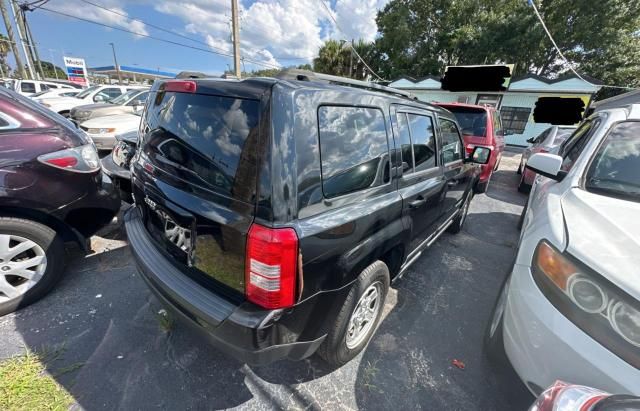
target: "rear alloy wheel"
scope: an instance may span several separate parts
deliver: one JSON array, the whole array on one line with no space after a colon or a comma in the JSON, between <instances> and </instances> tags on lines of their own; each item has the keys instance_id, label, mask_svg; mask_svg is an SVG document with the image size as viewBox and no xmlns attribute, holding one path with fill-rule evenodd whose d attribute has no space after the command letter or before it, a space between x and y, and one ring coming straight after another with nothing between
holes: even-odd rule
<instances>
[{"instance_id":1,"label":"rear alloy wheel","mask_svg":"<svg viewBox=\"0 0 640 411\"><path fill-rule=\"evenodd\" d=\"M55 232L48 227L32 221L14 218L0 218L0 315L6 314L36 301L46 294L60 277L62 273L64 252L64 247L61 239Z\"/></svg>"},{"instance_id":2,"label":"rear alloy wheel","mask_svg":"<svg viewBox=\"0 0 640 411\"><path fill-rule=\"evenodd\" d=\"M370 340L380 321L390 282L389 268L381 261L376 261L364 270L359 276L353 285L340 311L334 324L330 327L327 337L318 351L318 353L325 361L333 366L340 366L348 362L361 352Z\"/></svg>"}]
</instances>

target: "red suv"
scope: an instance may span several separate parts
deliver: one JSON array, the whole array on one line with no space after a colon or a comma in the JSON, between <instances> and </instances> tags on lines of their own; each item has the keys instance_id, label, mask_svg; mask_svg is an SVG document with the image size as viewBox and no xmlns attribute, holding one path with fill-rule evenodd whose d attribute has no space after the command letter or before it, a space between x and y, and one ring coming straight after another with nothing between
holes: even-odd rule
<instances>
[{"instance_id":1,"label":"red suv","mask_svg":"<svg viewBox=\"0 0 640 411\"><path fill-rule=\"evenodd\" d=\"M493 172L498 169L501 157L505 147L504 136L499 112L492 107L457 103L434 103L452 112L455 116L461 128L466 149L467 154L470 154L476 146L486 147L491 149L491 155L488 163L481 166L481 174L474 190L477 194L486 192L489 183Z\"/></svg>"}]
</instances>

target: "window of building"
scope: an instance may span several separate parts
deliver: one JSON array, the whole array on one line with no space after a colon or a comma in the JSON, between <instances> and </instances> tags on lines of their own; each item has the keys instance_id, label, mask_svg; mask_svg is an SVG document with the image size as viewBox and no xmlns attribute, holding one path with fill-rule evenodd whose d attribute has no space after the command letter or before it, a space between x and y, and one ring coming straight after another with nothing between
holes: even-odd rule
<instances>
[{"instance_id":1,"label":"window of building","mask_svg":"<svg viewBox=\"0 0 640 411\"><path fill-rule=\"evenodd\" d=\"M454 161L461 160L464 158L463 146L458 129L455 123L449 120L441 119L440 122L440 126L442 134L442 140L443 162L446 164Z\"/></svg>"},{"instance_id":2,"label":"window of building","mask_svg":"<svg viewBox=\"0 0 640 411\"><path fill-rule=\"evenodd\" d=\"M531 112L531 108L521 107L504 107L504 105L500 111L504 133L505 135L516 134L522 134L524 131L528 122Z\"/></svg>"},{"instance_id":3,"label":"window of building","mask_svg":"<svg viewBox=\"0 0 640 411\"><path fill-rule=\"evenodd\" d=\"M381 110L372 108L332 106L323 106L318 109L319 133L322 181L324 196L330 198L381 185L390 181L390 172L389 151L384 116Z\"/></svg>"},{"instance_id":4,"label":"window of building","mask_svg":"<svg viewBox=\"0 0 640 411\"><path fill-rule=\"evenodd\" d=\"M409 123L413 145L414 164L416 172L429 169L436 166L436 153L433 122L431 117L422 115L412 114L407 114Z\"/></svg>"},{"instance_id":5,"label":"window of building","mask_svg":"<svg viewBox=\"0 0 640 411\"><path fill-rule=\"evenodd\" d=\"M476 102L477 105L485 105L490 106L496 109L499 107L501 101L501 97L503 97L499 94L478 94Z\"/></svg>"}]
</instances>

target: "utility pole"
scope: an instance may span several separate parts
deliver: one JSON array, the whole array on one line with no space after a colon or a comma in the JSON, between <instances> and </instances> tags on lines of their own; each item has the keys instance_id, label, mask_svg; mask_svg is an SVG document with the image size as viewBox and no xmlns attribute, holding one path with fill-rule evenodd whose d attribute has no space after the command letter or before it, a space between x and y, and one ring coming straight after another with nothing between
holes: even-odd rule
<instances>
[{"instance_id":1,"label":"utility pole","mask_svg":"<svg viewBox=\"0 0 640 411\"><path fill-rule=\"evenodd\" d=\"M349 76L351 78L353 78L353 53L354 39L351 39L350 57Z\"/></svg>"},{"instance_id":2,"label":"utility pole","mask_svg":"<svg viewBox=\"0 0 640 411\"><path fill-rule=\"evenodd\" d=\"M6 8L5 0L0 0L0 11L2 14L10 44L16 63L17 69L20 74L20 78L26 79L27 75L22 60L18 51L17 44L14 37L13 30Z\"/></svg>"},{"instance_id":3,"label":"utility pole","mask_svg":"<svg viewBox=\"0 0 640 411\"><path fill-rule=\"evenodd\" d=\"M122 85L122 81L120 69L118 64L116 55L115 46L113 42L109 43L112 47L114 62L118 78L118 84L121 85Z\"/></svg>"},{"instance_id":4,"label":"utility pole","mask_svg":"<svg viewBox=\"0 0 640 411\"><path fill-rule=\"evenodd\" d=\"M10 8L14 19L16 23L16 27L22 49L26 58L26 62L29 74L30 74L30 79L37 79L34 74L33 65L30 54L27 49L25 45L25 37L23 36L24 30L21 20L18 16L16 6L13 0L9 0L10 2Z\"/></svg>"},{"instance_id":5,"label":"utility pole","mask_svg":"<svg viewBox=\"0 0 640 411\"><path fill-rule=\"evenodd\" d=\"M241 78L240 55L239 33L238 14L238 0L231 0L232 4L232 20L233 42L234 66L234 73L237 78Z\"/></svg>"},{"instance_id":6,"label":"utility pole","mask_svg":"<svg viewBox=\"0 0 640 411\"><path fill-rule=\"evenodd\" d=\"M25 10L21 8L20 10L23 20L24 25L26 29L26 35L32 51L36 61L37 67L43 80L45 79L45 75L37 49L34 39L27 20Z\"/></svg>"}]
</instances>

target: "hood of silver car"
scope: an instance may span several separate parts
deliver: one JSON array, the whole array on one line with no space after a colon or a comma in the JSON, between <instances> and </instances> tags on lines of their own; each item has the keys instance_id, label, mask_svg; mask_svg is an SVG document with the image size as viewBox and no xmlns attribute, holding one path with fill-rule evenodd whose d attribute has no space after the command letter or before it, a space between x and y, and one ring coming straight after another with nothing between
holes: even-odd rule
<instances>
[{"instance_id":1,"label":"hood of silver car","mask_svg":"<svg viewBox=\"0 0 640 411\"><path fill-rule=\"evenodd\" d=\"M618 199L588 192L578 188L572 188L562 199L562 207L568 235L568 252L628 293L640 300L640 203Z\"/></svg>"}]
</instances>

